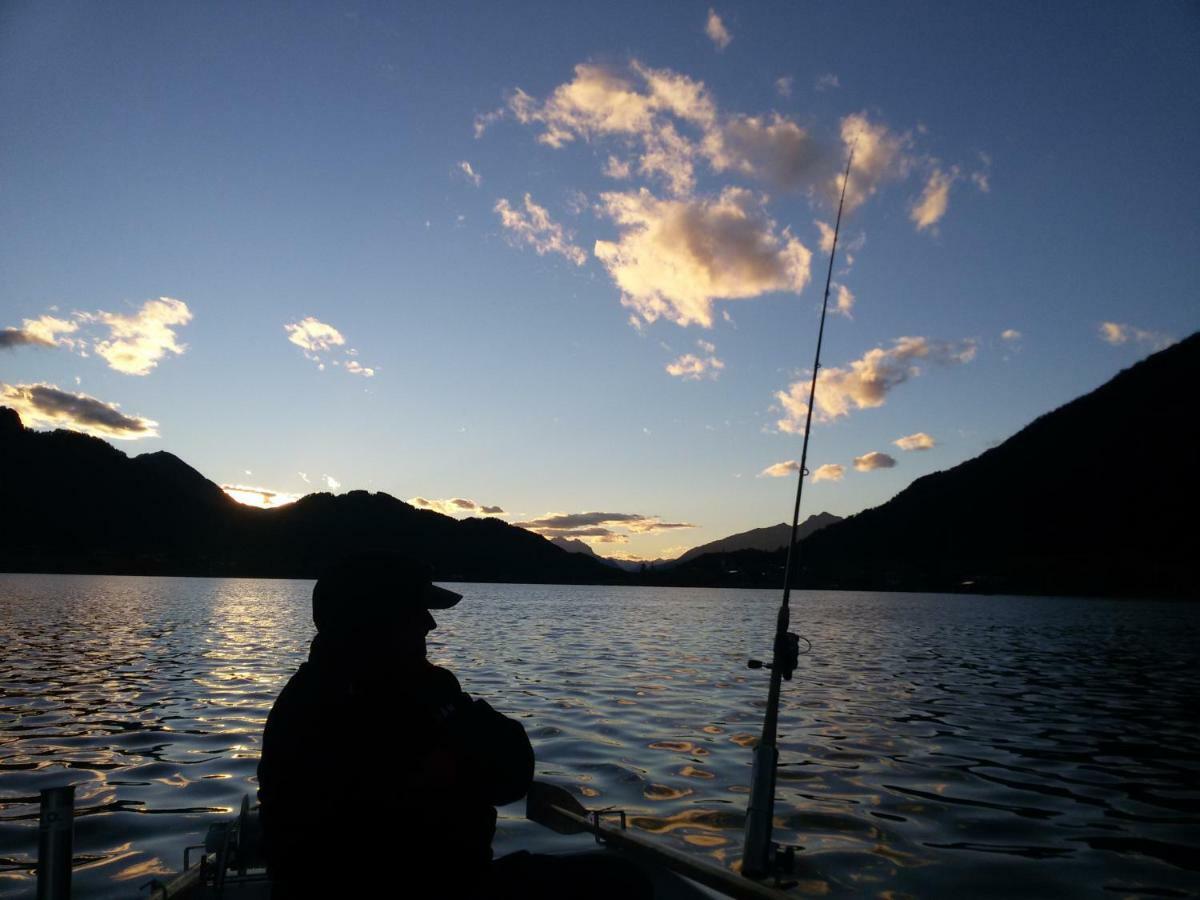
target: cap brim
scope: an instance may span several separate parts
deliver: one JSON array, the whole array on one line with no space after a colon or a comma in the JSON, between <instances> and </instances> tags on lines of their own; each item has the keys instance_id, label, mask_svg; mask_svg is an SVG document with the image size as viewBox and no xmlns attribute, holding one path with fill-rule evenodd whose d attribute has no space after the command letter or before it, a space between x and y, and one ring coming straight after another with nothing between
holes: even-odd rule
<instances>
[{"instance_id":1,"label":"cap brim","mask_svg":"<svg viewBox=\"0 0 1200 900\"><path fill-rule=\"evenodd\" d=\"M425 589L424 600L428 609L445 609L453 607L461 600L462 595L441 587L431 584Z\"/></svg>"}]
</instances>

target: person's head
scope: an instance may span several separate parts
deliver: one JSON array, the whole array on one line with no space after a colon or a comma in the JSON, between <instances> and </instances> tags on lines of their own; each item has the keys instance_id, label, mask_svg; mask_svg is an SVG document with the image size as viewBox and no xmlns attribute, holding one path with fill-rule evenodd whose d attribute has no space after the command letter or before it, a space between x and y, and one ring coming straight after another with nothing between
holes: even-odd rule
<instances>
[{"instance_id":1,"label":"person's head","mask_svg":"<svg viewBox=\"0 0 1200 900\"><path fill-rule=\"evenodd\" d=\"M449 608L458 602L460 595L432 584L430 568L391 551L368 551L351 555L332 566L321 575L312 591L313 620L323 641L352 654L404 663L425 658L425 636L437 625L429 610Z\"/></svg>"}]
</instances>

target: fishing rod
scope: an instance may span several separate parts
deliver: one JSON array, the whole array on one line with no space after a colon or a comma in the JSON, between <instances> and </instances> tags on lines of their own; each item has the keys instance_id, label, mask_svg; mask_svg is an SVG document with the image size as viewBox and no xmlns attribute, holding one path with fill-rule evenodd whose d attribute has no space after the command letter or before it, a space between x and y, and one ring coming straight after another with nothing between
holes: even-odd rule
<instances>
[{"instance_id":1,"label":"fishing rod","mask_svg":"<svg viewBox=\"0 0 1200 900\"><path fill-rule=\"evenodd\" d=\"M778 761L777 732L781 682L791 679L798 664L800 637L789 631L790 613L791 574L797 545L797 535L804 479L808 474L806 463L820 359L838 237L855 145L851 145L846 165L831 248L805 424L796 495L785 566L782 602L778 612L771 662L765 666L771 671L769 691L761 738L754 752L750 798L747 809L741 872L749 878L762 878L782 869L790 869L794 848L781 848L772 841L775 785ZM749 660L749 668L763 668L764 664L757 660Z\"/></svg>"}]
</instances>

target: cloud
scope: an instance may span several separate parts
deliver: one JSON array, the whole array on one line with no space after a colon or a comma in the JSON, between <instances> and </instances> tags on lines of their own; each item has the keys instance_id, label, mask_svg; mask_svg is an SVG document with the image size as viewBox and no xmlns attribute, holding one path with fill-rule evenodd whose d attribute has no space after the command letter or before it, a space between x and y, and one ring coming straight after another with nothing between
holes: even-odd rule
<instances>
[{"instance_id":1,"label":"cloud","mask_svg":"<svg viewBox=\"0 0 1200 900\"><path fill-rule=\"evenodd\" d=\"M504 511L500 506L486 505L480 504L473 500L465 498L429 499L419 496L411 498L408 502L417 508L426 509L452 516L467 513L482 515L503 515Z\"/></svg>"},{"instance_id":2,"label":"cloud","mask_svg":"<svg viewBox=\"0 0 1200 900\"><path fill-rule=\"evenodd\" d=\"M982 193L990 193L990 176L991 158L987 153L981 152L978 154L982 169L972 172L970 176L971 180Z\"/></svg>"},{"instance_id":3,"label":"cloud","mask_svg":"<svg viewBox=\"0 0 1200 900\"><path fill-rule=\"evenodd\" d=\"M59 334L68 334L76 332L79 326L77 322L61 319L47 314L35 319L24 319L21 328L6 328L0 331L0 349L8 349L23 345L32 345L48 347L61 346L74 347L78 342L69 338L60 338Z\"/></svg>"},{"instance_id":4,"label":"cloud","mask_svg":"<svg viewBox=\"0 0 1200 900\"><path fill-rule=\"evenodd\" d=\"M912 141L908 134L898 135L880 123L872 122L865 113L855 113L842 118L840 127L841 137L847 152L853 145L854 153L846 194L846 210L853 211L875 194L884 181L906 177L913 163L908 151ZM835 197L841 190L845 173L839 172L835 178L832 191Z\"/></svg>"},{"instance_id":5,"label":"cloud","mask_svg":"<svg viewBox=\"0 0 1200 900\"><path fill-rule=\"evenodd\" d=\"M603 169L603 174L608 177L618 180L628 179L632 173L632 169L629 162L620 160L616 156L610 155Z\"/></svg>"},{"instance_id":6,"label":"cloud","mask_svg":"<svg viewBox=\"0 0 1200 900\"><path fill-rule=\"evenodd\" d=\"M814 85L814 90L818 92L822 92L827 90L840 88L840 82L838 76L832 73L827 73L818 77Z\"/></svg>"},{"instance_id":7,"label":"cloud","mask_svg":"<svg viewBox=\"0 0 1200 900\"><path fill-rule=\"evenodd\" d=\"M1023 336L1021 332L1015 329L1010 328L1003 331L1000 336L1004 341L1013 341L1020 340Z\"/></svg>"},{"instance_id":8,"label":"cloud","mask_svg":"<svg viewBox=\"0 0 1200 900\"><path fill-rule=\"evenodd\" d=\"M959 177L958 167L952 167L948 172L936 167L932 172L920 197L910 208L910 217L919 232L937 224L947 212L951 186Z\"/></svg>"},{"instance_id":9,"label":"cloud","mask_svg":"<svg viewBox=\"0 0 1200 900\"><path fill-rule=\"evenodd\" d=\"M157 422L120 412L118 404L105 402L85 394L64 391L53 385L42 383L12 385L0 383L0 404L15 409L27 427L60 427L102 438L130 440L158 437Z\"/></svg>"},{"instance_id":10,"label":"cloud","mask_svg":"<svg viewBox=\"0 0 1200 900\"><path fill-rule=\"evenodd\" d=\"M344 337L335 327L309 316L296 323L285 324L284 328L288 335L288 340L306 351L306 355L329 351L333 348L345 345L346 341Z\"/></svg>"},{"instance_id":11,"label":"cloud","mask_svg":"<svg viewBox=\"0 0 1200 900\"><path fill-rule=\"evenodd\" d=\"M708 12L705 28L705 33L713 43L718 51L723 51L732 40L732 36L715 10L710 8Z\"/></svg>"},{"instance_id":12,"label":"cloud","mask_svg":"<svg viewBox=\"0 0 1200 900\"><path fill-rule=\"evenodd\" d=\"M622 291L622 303L647 323L662 317L684 326L691 324L712 327L714 300L752 298L771 291L801 291L809 280L811 252L785 230L777 234L775 222L766 215L761 197L741 188L727 188L717 199L659 200L644 189L636 193L602 193L601 210L618 225L618 241L597 241L593 251Z\"/></svg>"},{"instance_id":13,"label":"cloud","mask_svg":"<svg viewBox=\"0 0 1200 900\"><path fill-rule=\"evenodd\" d=\"M828 481L841 481L844 475L845 469L841 464L825 464L820 466L812 473L811 482Z\"/></svg>"},{"instance_id":14,"label":"cloud","mask_svg":"<svg viewBox=\"0 0 1200 900\"><path fill-rule=\"evenodd\" d=\"M561 255L580 267L587 261L586 253L570 241L571 235L559 224L552 220L547 210L534 202L527 192L524 196L524 213L512 207L506 199L500 198L493 209L500 217L502 226L509 232L515 242L529 244L540 256L553 252Z\"/></svg>"},{"instance_id":15,"label":"cloud","mask_svg":"<svg viewBox=\"0 0 1200 900\"><path fill-rule=\"evenodd\" d=\"M828 254L832 252L835 233L835 228L826 222L814 219L814 223L817 227L820 235L819 242L819 246L823 254Z\"/></svg>"},{"instance_id":16,"label":"cloud","mask_svg":"<svg viewBox=\"0 0 1200 900\"><path fill-rule=\"evenodd\" d=\"M861 471L870 471L878 469L895 467L897 463L894 457L878 451L872 451L854 458L853 463L856 470Z\"/></svg>"},{"instance_id":17,"label":"cloud","mask_svg":"<svg viewBox=\"0 0 1200 900\"><path fill-rule=\"evenodd\" d=\"M703 357L692 354L684 354L666 365L666 371L673 376L680 377L685 380L700 380L704 378L716 380L725 366L724 362L715 356L716 347L712 343L701 340L697 342L698 348L709 355Z\"/></svg>"},{"instance_id":18,"label":"cloud","mask_svg":"<svg viewBox=\"0 0 1200 900\"><path fill-rule=\"evenodd\" d=\"M806 183L825 161L825 157L808 131L789 119L775 113L770 118L738 115L727 118L720 126L709 129L703 140L703 151L716 172L732 171L768 180L784 188L794 188Z\"/></svg>"},{"instance_id":19,"label":"cloud","mask_svg":"<svg viewBox=\"0 0 1200 900\"><path fill-rule=\"evenodd\" d=\"M311 484L309 476L304 472L296 472L305 484Z\"/></svg>"},{"instance_id":20,"label":"cloud","mask_svg":"<svg viewBox=\"0 0 1200 900\"><path fill-rule=\"evenodd\" d=\"M936 442L934 438L928 434L923 432L919 432L914 434L902 437L892 442L903 451L918 451L931 449L935 446Z\"/></svg>"},{"instance_id":21,"label":"cloud","mask_svg":"<svg viewBox=\"0 0 1200 900\"><path fill-rule=\"evenodd\" d=\"M297 322L283 325L289 341L302 349L306 358L316 363L319 370L324 370L326 359L334 366L340 366L349 373L369 378L376 374L377 368L364 366L356 359L358 351L352 348L346 348L346 338L336 327L310 316ZM340 358L328 359L330 353L340 353Z\"/></svg>"},{"instance_id":22,"label":"cloud","mask_svg":"<svg viewBox=\"0 0 1200 900\"><path fill-rule=\"evenodd\" d=\"M851 313L857 298L845 285L836 284L836 300L833 312L852 318Z\"/></svg>"},{"instance_id":23,"label":"cloud","mask_svg":"<svg viewBox=\"0 0 1200 900\"><path fill-rule=\"evenodd\" d=\"M776 92L783 97L790 97L793 89L794 78L790 76L786 76L776 79L775 84Z\"/></svg>"},{"instance_id":24,"label":"cloud","mask_svg":"<svg viewBox=\"0 0 1200 900\"><path fill-rule=\"evenodd\" d=\"M507 111L505 107L501 107L493 111L476 115L473 125L474 135L477 140L483 137L484 134L491 125L505 117Z\"/></svg>"},{"instance_id":25,"label":"cloud","mask_svg":"<svg viewBox=\"0 0 1200 900\"><path fill-rule=\"evenodd\" d=\"M110 368L125 374L148 375L168 352L179 355L185 352L187 346L178 343L174 329L190 322L193 315L184 301L167 297L147 301L137 313L125 315L100 311L94 314L78 314L80 321L105 325L110 330L108 339L95 343L93 350L106 360Z\"/></svg>"},{"instance_id":26,"label":"cloud","mask_svg":"<svg viewBox=\"0 0 1200 900\"><path fill-rule=\"evenodd\" d=\"M464 160L458 163L458 169L462 172L466 179L472 183L476 187L480 187L482 183L482 176L475 171L469 162Z\"/></svg>"},{"instance_id":27,"label":"cloud","mask_svg":"<svg viewBox=\"0 0 1200 900\"><path fill-rule=\"evenodd\" d=\"M834 367L822 369L818 378L816 394L816 416L822 422L848 415L851 410L878 407L884 404L887 394L894 388L920 374L920 361L943 365L964 364L975 357L977 343L971 339L955 342L933 340L923 337L902 337L896 339L891 349L874 348L844 368ZM783 432L798 433L803 431L810 381L800 379L775 395L785 416L776 423Z\"/></svg>"},{"instance_id":28,"label":"cloud","mask_svg":"<svg viewBox=\"0 0 1200 900\"><path fill-rule=\"evenodd\" d=\"M221 489L233 499L241 504L261 508L274 508L292 503L300 499L298 495L282 492L260 487L236 484L220 484Z\"/></svg>"},{"instance_id":29,"label":"cloud","mask_svg":"<svg viewBox=\"0 0 1200 900\"><path fill-rule=\"evenodd\" d=\"M771 465L765 468L759 473L757 477L771 477L776 478L783 477L787 477L799 471L801 466L797 460L786 460Z\"/></svg>"},{"instance_id":30,"label":"cloud","mask_svg":"<svg viewBox=\"0 0 1200 900\"><path fill-rule=\"evenodd\" d=\"M1156 351L1175 343L1175 338L1165 334L1142 329L1132 325L1112 322L1102 322L1099 327L1099 333L1102 340L1114 345L1120 345L1131 341L1149 346Z\"/></svg>"},{"instance_id":31,"label":"cloud","mask_svg":"<svg viewBox=\"0 0 1200 900\"><path fill-rule=\"evenodd\" d=\"M584 512L575 514L555 513L539 518L513 524L549 538L566 537L602 543L624 542L628 539L622 532L637 534L650 534L696 527L690 523L662 521L661 517L628 513Z\"/></svg>"},{"instance_id":32,"label":"cloud","mask_svg":"<svg viewBox=\"0 0 1200 900\"><path fill-rule=\"evenodd\" d=\"M331 476L326 474L327 475L323 475L323 480L330 491L336 491L341 487L341 483L338 480Z\"/></svg>"},{"instance_id":33,"label":"cloud","mask_svg":"<svg viewBox=\"0 0 1200 900\"><path fill-rule=\"evenodd\" d=\"M767 117L739 115L721 116L704 83L666 69L653 69L634 60L623 70L592 64L577 64L573 80L557 87L545 101L539 101L518 89L508 102L517 121L542 126L539 142L558 149L578 139L591 140L605 136L640 143L635 169L643 175L661 177L675 196L689 196L695 184L695 165L705 160L716 173L730 171L765 179L789 188L828 177L829 154L820 152L806 129L778 114ZM614 177L628 177L634 166L610 155L604 171ZM679 129L683 128L699 134L691 137Z\"/></svg>"}]
</instances>

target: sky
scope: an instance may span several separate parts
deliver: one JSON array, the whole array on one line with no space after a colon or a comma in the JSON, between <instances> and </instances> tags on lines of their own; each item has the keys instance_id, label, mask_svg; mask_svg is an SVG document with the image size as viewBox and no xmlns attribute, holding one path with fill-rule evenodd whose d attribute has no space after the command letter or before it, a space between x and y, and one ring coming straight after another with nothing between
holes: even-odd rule
<instances>
[{"instance_id":1,"label":"sky","mask_svg":"<svg viewBox=\"0 0 1200 900\"><path fill-rule=\"evenodd\" d=\"M790 517L842 166L853 148L810 442L804 512L848 515L886 501L917 478L974 457L1049 411L1200 326L1200 16L1194 3L563 3L50 4L9 2L0 6L0 396L34 428L71 427L109 439L129 454L167 449L248 502L280 502L313 491L374 490L455 515L493 515L552 536L580 537L604 555L649 559Z\"/></svg>"}]
</instances>

